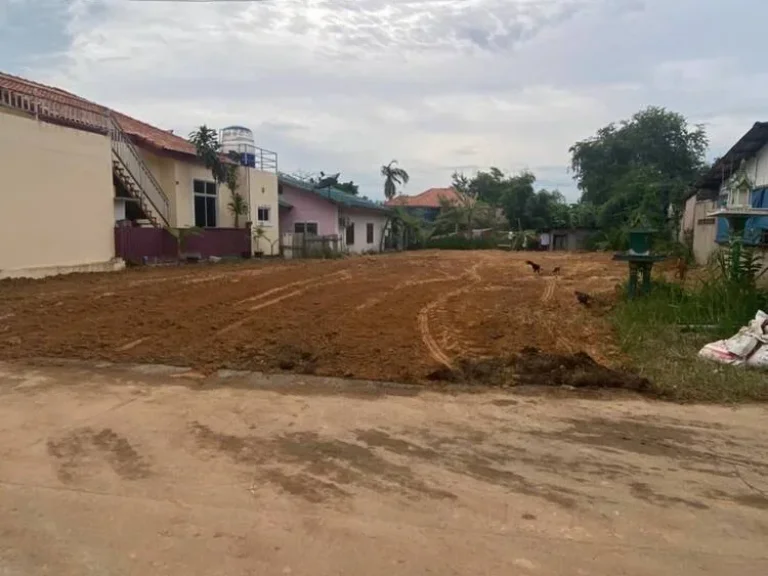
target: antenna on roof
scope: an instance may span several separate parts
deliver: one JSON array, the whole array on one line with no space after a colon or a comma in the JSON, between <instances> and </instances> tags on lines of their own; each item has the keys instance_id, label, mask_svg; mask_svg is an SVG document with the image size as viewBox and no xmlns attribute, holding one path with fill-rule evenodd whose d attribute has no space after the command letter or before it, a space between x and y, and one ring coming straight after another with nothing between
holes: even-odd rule
<instances>
[{"instance_id":1,"label":"antenna on roof","mask_svg":"<svg viewBox=\"0 0 768 576\"><path fill-rule=\"evenodd\" d=\"M329 188L337 184L341 173L336 173L336 174L328 176L323 177L315 186L316 189Z\"/></svg>"}]
</instances>

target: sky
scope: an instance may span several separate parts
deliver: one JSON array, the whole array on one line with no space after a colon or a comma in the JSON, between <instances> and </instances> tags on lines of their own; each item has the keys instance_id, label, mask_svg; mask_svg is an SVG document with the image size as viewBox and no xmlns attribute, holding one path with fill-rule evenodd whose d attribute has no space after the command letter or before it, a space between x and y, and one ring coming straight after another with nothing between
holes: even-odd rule
<instances>
[{"instance_id":1,"label":"sky","mask_svg":"<svg viewBox=\"0 0 768 576\"><path fill-rule=\"evenodd\" d=\"M260 1L0 0L0 70L59 87L183 136L202 124L218 128L234 124L252 128L257 145L277 152L282 172L338 172L359 184L361 193L378 200L384 196L380 167L394 159L411 174L405 194L448 185L454 170L470 174L494 165L506 171L532 170L538 177L538 187L557 188L572 202L580 196L569 169L569 147L610 122L623 120L647 105L659 105L684 114L691 123L704 124L710 137L710 157L724 153L755 121L767 121L768 60L762 39L768 4L763 0L409 0L266 0Z\"/></svg>"}]
</instances>

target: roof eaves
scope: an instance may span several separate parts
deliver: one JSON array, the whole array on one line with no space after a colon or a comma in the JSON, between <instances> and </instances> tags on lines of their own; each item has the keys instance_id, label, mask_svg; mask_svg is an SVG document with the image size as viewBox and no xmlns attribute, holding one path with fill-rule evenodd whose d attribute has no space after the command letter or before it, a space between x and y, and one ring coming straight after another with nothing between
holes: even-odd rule
<instances>
[{"instance_id":1,"label":"roof eaves","mask_svg":"<svg viewBox=\"0 0 768 576\"><path fill-rule=\"evenodd\" d=\"M321 189L316 188L310 183L283 173L279 173L278 177L280 182L307 191L312 192L324 199L333 203L355 208L374 210L389 212L389 208L366 200L361 199L342 190L334 187L330 187Z\"/></svg>"},{"instance_id":2,"label":"roof eaves","mask_svg":"<svg viewBox=\"0 0 768 576\"><path fill-rule=\"evenodd\" d=\"M710 190L719 189L727 168L729 176L741 161L749 158L755 154L768 143L768 122L756 122L710 169L707 173L698 180L686 196L686 200L701 189Z\"/></svg>"}]
</instances>

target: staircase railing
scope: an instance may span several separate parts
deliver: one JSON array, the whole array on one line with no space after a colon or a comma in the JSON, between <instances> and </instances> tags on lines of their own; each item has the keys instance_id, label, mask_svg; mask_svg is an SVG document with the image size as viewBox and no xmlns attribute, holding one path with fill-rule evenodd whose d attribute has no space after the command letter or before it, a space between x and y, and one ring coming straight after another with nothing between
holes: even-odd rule
<instances>
[{"instance_id":1,"label":"staircase railing","mask_svg":"<svg viewBox=\"0 0 768 576\"><path fill-rule=\"evenodd\" d=\"M125 169L135 181L142 193L154 209L157 217L161 219L165 225L169 225L170 211L170 206L168 198L164 191L142 159L128 136L120 127L113 117L109 117L109 131L113 151Z\"/></svg>"}]
</instances>

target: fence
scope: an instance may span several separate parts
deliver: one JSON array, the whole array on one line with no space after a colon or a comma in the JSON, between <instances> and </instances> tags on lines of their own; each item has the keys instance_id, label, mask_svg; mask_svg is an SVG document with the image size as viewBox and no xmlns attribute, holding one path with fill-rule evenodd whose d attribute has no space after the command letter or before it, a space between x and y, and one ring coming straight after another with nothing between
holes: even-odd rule
<instances>
[{"instance_id":1,"label":"fence","mask_svg":"<svg viewBox=\"0 0 768 576\"><path fill-rule=\"evenodd\" d=\"M153 262L175 260L178 256L178 241L167 229L159 228L125 227L115 227L115 251L117 256L122 258L128 262L139 263L146 261ZM205 258L212 256L221 257L241 257L250 255L251 245L247 229L218 228L205 230L198 236L188 236L183 240L182 252L186 254L195 254Z\"/></svg>"},{"instance_id":2,"label":"fence","mask_svg":"<svg viewBox=\"0 0 768 576\"><path fill-rule=\"evenodd\" d=\"M341 240L339 235L333 235L319 236L294 233L292 234L287 234L283 236L282 251L287 258L332 258L341 254Z\"/></svg>"}]
</instances>

